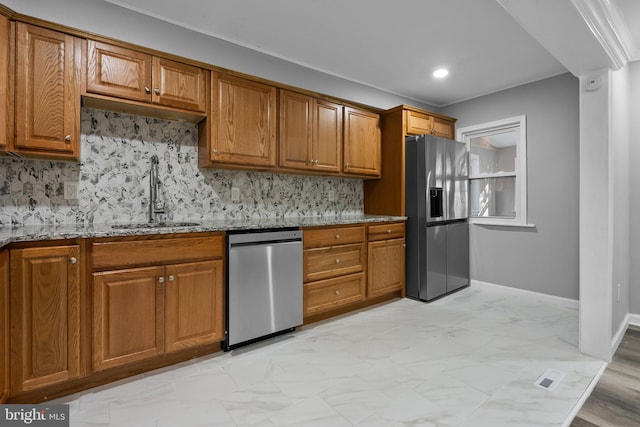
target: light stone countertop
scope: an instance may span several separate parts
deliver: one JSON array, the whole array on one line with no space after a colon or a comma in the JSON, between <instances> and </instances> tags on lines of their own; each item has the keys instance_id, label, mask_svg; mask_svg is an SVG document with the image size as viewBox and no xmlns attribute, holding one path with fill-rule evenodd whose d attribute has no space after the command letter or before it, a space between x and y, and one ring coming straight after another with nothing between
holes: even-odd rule
<instances>
[{"instance_id":1,"label":"light stone countertop","mask_svg":"<svg viewBox=\"0 0 640 427\"><path fill-rule=\"evenodd\" d=\"M273 229L278 228L324 226L382 222L390 222L405 221L407 217L399 216L369 215L355 215L351 216L270 218L226 219L203 221L192 221L199 225L184 227L148 227L131 229L117 228L108 224L80 225L54 225L26 226L14 228L3 228L0 232L0 248L11 243L81 238L94 238L162 234L241 230Z\"/></svg>"}]
</instances>

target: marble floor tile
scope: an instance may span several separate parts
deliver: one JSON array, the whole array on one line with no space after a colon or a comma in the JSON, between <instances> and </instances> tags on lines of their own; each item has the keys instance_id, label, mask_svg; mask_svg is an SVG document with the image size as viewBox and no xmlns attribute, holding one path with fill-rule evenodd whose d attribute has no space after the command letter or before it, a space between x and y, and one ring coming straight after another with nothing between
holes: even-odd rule
<instances>
[{"instance_id":1,"label":"marble floor tile","mask_svg":"<svg viewBox=\"0 0 640 427\"><path fill-rule=\"evenodd\" d=\"M189 361L60 399L55 403L70 403L71 427L156 427L245 426L249 427L310 426L330 427L351 426L386 427L417 426L499 427L504 426L562 426L602 365L600 361L581 354L577 349L578 311L573 308L540 300L533 296L517 296L491 289L468 288L430 304L404 299L394 301L318 323L254 345ZM565 376L553 392L534 386L536 378L550 368L564 372Z\"/></svg>"}]
</instances>

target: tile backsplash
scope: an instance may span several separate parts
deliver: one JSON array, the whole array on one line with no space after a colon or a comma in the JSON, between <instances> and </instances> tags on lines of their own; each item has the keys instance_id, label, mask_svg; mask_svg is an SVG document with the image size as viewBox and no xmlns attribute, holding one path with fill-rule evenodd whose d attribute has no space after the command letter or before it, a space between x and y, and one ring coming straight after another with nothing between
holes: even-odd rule
<instances>
[{"instance_id":1,"label":"tile backsplash","mask_svg":"<svg viewBox=\"0 0 640 427\"><path fill-rule=\"evenodd\" d=\"M160 160L161 197L166 206L164 220L205 220L229 218L248 218L351 215L363 213L363 180L334 177L321 177L197 168L197 124L157 119L83 108L81 120L81 163L23 159L0 158L0 226L38 225L43 224L82 224L146 222L148 217L150 157L155 154ZM77 199L69 200L64 199L64 182L77 183ZM231 190L234 186L240 193L239 201L231 201ZM329 201L327 195L329 190L335 191L335 201Z\"/></svg>"}]
</instances>

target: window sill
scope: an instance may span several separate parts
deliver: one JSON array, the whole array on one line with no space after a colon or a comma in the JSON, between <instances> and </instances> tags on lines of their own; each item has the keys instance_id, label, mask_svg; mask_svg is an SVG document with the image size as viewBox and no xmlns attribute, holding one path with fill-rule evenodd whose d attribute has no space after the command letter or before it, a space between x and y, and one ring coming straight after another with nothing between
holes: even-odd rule
<instances>
[{"instance_id":1,"label":"window sill","mask_svg":"<svg viewBox=\"0 0 640 427\"><path fill-rule=\"evenodd\" d=\"M470 224L489 227L500 227L519 228L536 229L536 224L522 223L524 224L518 223L514 223L495 221L485 220L487 221L471 219L469 222Z\"/></svg>"}]
</instances>

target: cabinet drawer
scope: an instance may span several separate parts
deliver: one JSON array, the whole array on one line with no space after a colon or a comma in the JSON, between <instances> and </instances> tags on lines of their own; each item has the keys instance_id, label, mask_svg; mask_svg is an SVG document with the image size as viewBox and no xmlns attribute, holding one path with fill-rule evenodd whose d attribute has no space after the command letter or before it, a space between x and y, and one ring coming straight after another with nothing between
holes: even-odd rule
<instances>
[{"instance_id":1,"label":"cabinet drawer","mask_svg":"<svg viewBox=\"0 0 640 427\"><path fill-rule=\"evenodd\" d=\"M356 243L360 243L365 241L365 227L363 226L318 229L304 230L304 248L314 248Z\"/></svg>"},{"instance_id":2,"label":"cabinet drawer","mask_svg":"<svg viewBox=\"0 0 640 427\"><path fill-rule=\"evenodd\" d=\"M344 245L327 248L317 248L304 250L304 281L306 282L364 271L364 266L366 261L365 244L360 244Z\"/></svg>"},{"instance_id":3,"label":"cabinet drawer","mask_svg":"<svg viewBox=\"0 0 640 427\"><path fill-rule=\"evenodd\" d=\"M371 225L368 226L368 241L374 241L383 240L399 238L403 238L405 234L405 223L387 223L389 224Z\"/></svg>"},{"instance_id":4,"label":"cabinet drawer","mask_svg":"<svg viewBox=\"0 0 640 427\"><path fill-rule=\"evenodd\" d=\"M221 258L225 250L224 245L224 236L194 237L186 237L146 240L133 240L102 242L94 242L91 247L91 257L92 269L97 270L107 268L122 268L137 265L157 265L217 258Z\"/></svg>"},{"instance_id":5,"label":"cabinet drawer","mask_svg":"<svg viewBox=\"0 0 640 427\"><path fill-rule=\"evenodd\" d=\"M304 285L304 316L312 315L331 310L342 306L361 301L365 299L365 277L364 273L359 273L348 276L324 280Z\"/></svg>"}]
</instances>

